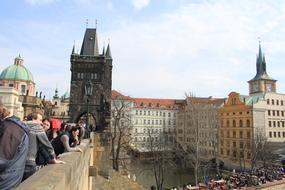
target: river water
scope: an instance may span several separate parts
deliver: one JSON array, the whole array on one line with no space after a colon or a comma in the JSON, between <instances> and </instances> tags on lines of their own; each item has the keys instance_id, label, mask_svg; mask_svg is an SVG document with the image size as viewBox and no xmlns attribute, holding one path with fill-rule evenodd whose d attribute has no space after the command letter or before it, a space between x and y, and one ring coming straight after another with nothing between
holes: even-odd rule
<instances>
[{"instance_id":1,"label":"river water","mask_svg":"<svg viewBox=\"0 0 285 190\"><path fill-rule=\"evenodd\" d=\"M130 163L129 170L131 178L135 174L137 182L145 187L145 188L150 189L151 186L156 184L155 181L154 173L152 169L152 165L146 161L142 160L136 160L132 159ZM171 167L170 167L166 169L164 176L164 188L170 188L176 186L181 186L189 183L193 185L194 183L194 173L192 169L183 170Z\"/></svg>"}]
</instances>

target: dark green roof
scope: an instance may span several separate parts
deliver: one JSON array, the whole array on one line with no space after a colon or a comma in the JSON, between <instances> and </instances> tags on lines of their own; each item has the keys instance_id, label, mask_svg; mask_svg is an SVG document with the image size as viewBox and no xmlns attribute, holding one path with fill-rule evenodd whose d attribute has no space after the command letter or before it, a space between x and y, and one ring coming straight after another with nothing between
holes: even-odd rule
<instances>
[{"instance_id":1,"label":"dark green roof","mask_svg":"<svg viewBox=\"0 0 285 190\"><path fill-rule=\"evenodd\" d=\"M245 102L246 105L252 105L256 103L260 100L263 100L264 99L264 95L266 94L262 93L258 93L260 94L255 94L250 96L242 95L239 96L241 101L244 102Z\"/></svg>"},{"instance_id":2,"label":"dark green roof","mask_svg":"<svg viewBox=\"0 0 285 190\"><path fill-rule=\"evenodd\" d=\"M249 81L263 80L261 79L266 80L271 80L276 81L276 80L272 78L267 74L266 67L266 63L264 54L262 52L260 42L259 45L259 52L257 56L256 63L256 72L257 70L255 77Z\"/></svg>"},{"instance_id":3,"label":"dark green roof","mask_svg":"<svg viewBox=\"0 0 285 190\"><path fill-rule=\"evenodd\" d=\"M22 57L17 57L15 60L15 64L8 67L1 72L0 76L0 80L19 80L35 82L34 81L32 74L26 67L22 65L23 59L20 58Z\"/></svg>"}]
</instances>

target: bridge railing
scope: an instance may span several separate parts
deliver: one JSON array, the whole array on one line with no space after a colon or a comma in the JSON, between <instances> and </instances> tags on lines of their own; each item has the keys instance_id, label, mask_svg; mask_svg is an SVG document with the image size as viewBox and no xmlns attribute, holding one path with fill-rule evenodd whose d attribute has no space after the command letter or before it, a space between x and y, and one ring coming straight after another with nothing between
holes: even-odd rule
<instances>
[{"instance_id":1,"label":"bridge railing","mask_svg":"<svg viewBox=\"0 0 285 190\"><path fill-rule=\"evenodd\" d=\"M48 165L41 169L22 183L20 185L16 190L28 190L26 189L33 190L66 190L64 189L73 190L88 190L90 185L89 182L90 181L89 172L90 161L92 150L92 146L90 147L90 139L84 139L79 146L83 151L82 153L78 152L68 152L60 155L60 159L67 163L63 164L52 164Z\"/></svg>"}]
</instances>

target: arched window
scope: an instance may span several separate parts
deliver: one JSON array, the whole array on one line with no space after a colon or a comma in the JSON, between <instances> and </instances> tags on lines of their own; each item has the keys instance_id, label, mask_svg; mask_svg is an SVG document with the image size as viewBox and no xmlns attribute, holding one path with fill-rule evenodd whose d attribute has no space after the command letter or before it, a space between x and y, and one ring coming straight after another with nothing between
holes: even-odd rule
<instances>
[{"instance_id":1,"label":"arched window","mask_svg":"<svg viewBox=\"0 0 285 190\"><path fill-rule=\"evenodd\" d=\"M239 127L243 127L243 123L242 120L239 120Z\"/></svg>"},{"instance_id":2,"label":"arched window","mask_svg":"<svg viewBox=\"0 0 285 190\"><path fill-rule=\"evenodd\" d=\"M250 120L247 120L247 125L245 126L250 127Z\"/></svg>"},{"instance_id":3,"label":"arched window","mask_svg":"<svg viewBox=\"0 0 285 190\"><path fill-rule=\"evenodd\" d=\"M233 120L233 127L236 127L236 122L237 121Z\"/></svg>"},{"instance_id":4,"label":"arched window","mask_svg":"<svg viewBox=\"0 0 285 190\"><path fill-rule=\"evenodd\" d=\"M230 125L230 123L228 119L227 122L226 126L229 127Z\"/></svg>"}]
</instances>

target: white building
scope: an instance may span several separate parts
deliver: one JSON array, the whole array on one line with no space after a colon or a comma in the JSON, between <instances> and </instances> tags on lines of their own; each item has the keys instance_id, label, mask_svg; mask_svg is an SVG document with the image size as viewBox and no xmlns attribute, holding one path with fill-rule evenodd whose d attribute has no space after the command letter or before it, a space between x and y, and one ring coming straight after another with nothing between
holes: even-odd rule
<instances>
[{"instance_id":1,"label":"white building","mask_svg":"<svg viewBox=\"0 0 285 190\"><path fill-rule=\"evenodd\" d=\"M127 96L125 96L118 92L114 90L112 92L112 111L115 105L114 101L119 102L117 101L123 102L126 106L125 111L129 118L131 122L129 123L131 126L131 139L130 144L135 151L142 152L146 152L150 151L151 146L150 142L162 142L168 147L174 143L176 139L176 117L178 110L178 106L176 100L170 99L162 99L140 98L134 98ZM112 121L111 126L115 125L114 124L114 117L112 114Z\"/></svg>"}]
</instances>

